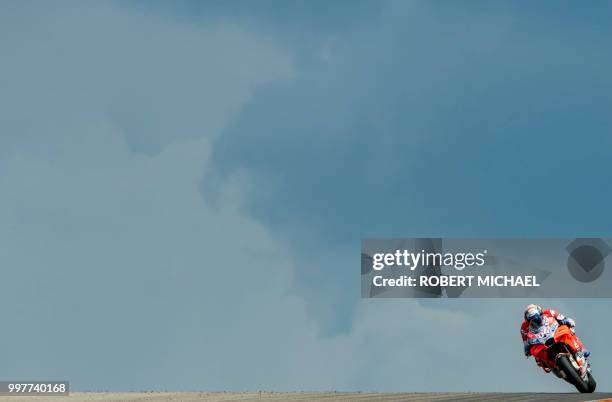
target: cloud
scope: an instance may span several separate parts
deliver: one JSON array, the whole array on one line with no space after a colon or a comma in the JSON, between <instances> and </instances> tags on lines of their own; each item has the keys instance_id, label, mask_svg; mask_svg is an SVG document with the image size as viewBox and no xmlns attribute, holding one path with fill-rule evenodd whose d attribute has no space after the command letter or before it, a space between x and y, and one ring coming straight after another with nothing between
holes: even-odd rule
<instances>
[{"instance_id":1,"label":"cloud","mask_svg":"<svg viewBox=\"0 0 612 402\"><path fill-rule=\"evenodd\" d=\"M240 139L254 152L279 159L263 169L282 175L284 169L298 163L302 173L321 162L324 168L332 168L331 159L351 161L325 184L332 185L353 174L352 136L355 111L346 99L361 99L365 106L374 105L359 95L376 85L332 69L322 80L308 76L276 42L222 19L200 25L106 3L70 3L68 7L12 3L0 14L0 45L4 52L0 71L0 106L5 111L0 118L0 263L5 273L0 284L0 311L6 320L0 340L6 347L0 366L0 378L66 378L78 389L205 389L209 390L282 389L466 390L557 389L557 383L533 370L534 376L525 375L522 357L516 315L523 303L503 302L492 306L410 301L356 301L339 291L338 279L354 276L354 295L358 294L358 260L345 276L346 257L335 255L333 262L342 268L320 283L356 305L355 316L338 307L349 324L346 332L323 336L319 316L311 314L311 301L300 294L296 269L302 263L269 226L270 221L256 219L242 208L253 201L253 190L266 181L250 172L261 173L253 164L225 175L214 175L221 154L257 163L263 161L245 148L233 149L224 137L240 112ZM343 40L325 48L324 66L352 66L354 59L343 60ZM301 204L290 197L268 206L278 209L281 218L295 216ZM308 141L327 138L326 123L341 131L341 141L328 148ZM269 131L248 127L258 113L272 124ZM329 198L313 199L311 191L303 191L318 210L328 207ZM594 351L603 351L606 339L590 331ZM308 108L283 109L284 102L300 98ZM277 114L251 99L257 94L257 101L273 99ZM387 102L365 119L372 124L388 114L379 114ZM209 179L214 187L214 197L199 190ZM322 297L319 308L331 310L339 306ZM342 105L339 111L316 102L321 99ZM300 131L314 116L321 117L311 130ZM312 179L298 184L312 189ZM604 311L595 305L592 317ZM328 254L313 258L315 265ZM500 353L491 360L490 350Z\"/></svg>"},{"instance_id":2,"label":"cloud","mask_svg":"<svg viewBox=\"0 0 612 402\"><path fill-rule=\"evenodd\" d=\"M602 151L611 145L607 134L611 81L608 73L612 63L599 31L572 17L568 10L544 17L532 8L516 8L510 3L491 5L479 2L470 7L439 6L422 2L387 2L382 13L353 29L335 33L319 43L328 55L322 61L318 50L299 64L296 79L267 88L234 119L213 150L216 173L222 176L248 170L255 182L246 204L250 213L299 243L310 241L334 249L356 243L360 235L403 236L408 232L465 235L497 234L502 226L506 235L573 235L578 232L605 234L610 223L604 202L610 195L603 183L610 179ZM579 187L587 179L589 198L596 206L586 205ZM589 11L598 20L605 10Z\"/></svg>"},{"instance_id":3,"label":"cloud","mask_svg":"<svg viewBox=\"0 0 612 402\"><path fill-rule=\"evenodd\" d=\"M439 6L428 2L381 2L382 13L374 13L362 23L332 32L314 43L290 42L291 47L303 50L294 79L263 88L229 125L212 149L211 177L249 176L245 210L281 237L296 257L299 290L322 323L324 333L350 332L358 280L355 275L360 237L445 236L607 236L611 222L606 201L611 193L604 184L612 179L605 152L611 145L607 127L612 123L606 105L610 104L612 60L601 37L607 29L601 16L610 14L607 4L583 11L589 18L576 18L568 7L557 8L555 13L545 12L550 6L517 7L512 3L477 2L468 7ZM213 198L216 190L212 180L207 196ZM591 18L595 25L583 23Z\"/></svg>"},{"instance_id":4,"label":"cloud","mask_svg":"<svg viewBox=\"0 0 612 402\"><path fill-rule=\"evenodd\" d=\"M315 341L316 326L304 313L303 301L291 295L292 283L291 258L281 251L266 230L231 206L237 203L228 195L223 208L213 209L200 196L199 181L208 161L209 140L203 139L181 142L168 146L155 156L134 155L106 120L89 122L53 139L63 144L60 157L51 153L20 153L3 161L0 182L4 195L0 208L3 223L1 264L7 268L0 297L3 314L13 316L12 325L1 334L3 343L23 346L8 350L0 371L7 377L68 378L80 389L102 388L125 389L200 387L218 389L252 387L264 383L273 386L299 383L289 370L316 356L317 350L307 344Z\"/></svg>"},{"instance_id":5,"label":"cloud","mask_svg":"<svg viewBox=\"0 0 612 402\"><path fill-rule=\"evenodd\" d=\"M150 15L144 16L106 4L84 6L76 2L73 8L39 8L26 10L12 6L2 15L3 47L7 62L2 67L3 92L0 103L8 112L0 125L3 134L0 168L1 265L6 268L0 298L2 313L15 317L0 337L5 345L13 344L0 365L0 373L7 378L69 378L78 389L206 388L229 389L326 384L325 380L311 374L309 382L303 383L300 368L304 364L312 374L322 355L315 322L305 314L304 301L293 295L292 261L265 228L238 210L240 188L233 179L220 183L221 206L210 206L199 192L201 180L208 166L211 144L232 115L237 112L258 85L292 76L292 59L266 40L223 22L204 28ZM40 20L35 28L25 29L26 21Z\"/></svg>"},{"instance_id":6,"label":"cloud","mask_svg":"<svg viewBox=\"0 0 612 402\"><path fill-rule=\"evenodd\" d=\"M151 153L176 140L216 136L249 97L255 86L293 76L293 63L290 57L267 40L256 36L227 21L215 21L204 26L173 20L154 12L144 13L103 2L94 4L67 1L62 8L43 3L22 5L10 3L1 17L0 45L4 51L0 79L3 87L2 105L11 115L9 121L18 124L31 120L33 111L38 116L49 108L64 107L63 113L81 113L86 105L104 111L126 138L132 150ZM59 115L58 110L51 110L50 115ZM9 138L18 135L9 131Z\"/></svg>"}]
</instances>

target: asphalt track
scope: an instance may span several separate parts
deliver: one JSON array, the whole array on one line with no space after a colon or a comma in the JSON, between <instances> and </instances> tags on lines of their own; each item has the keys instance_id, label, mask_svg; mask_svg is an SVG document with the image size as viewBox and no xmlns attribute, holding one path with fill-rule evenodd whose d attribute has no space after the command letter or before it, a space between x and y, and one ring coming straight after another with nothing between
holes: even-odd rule
<instances>
[{"instance_id":1,"label":"asphalt track","mask_svg":"<svg viewBox=\"0 0 612 402\"><path fill-rule=\"evenodd\" d=\"M127 401L145 401L158 402L169 401L176 402L180 401L235 402L263 401L278 402L284 401L291 402L304 402L309 401L334 402L338 401L373 402L377 401L392 402L410 401L421 402L436 402L459 401L463 402L494 401L502 402L509 401L515 402L524 401L538 402L543 401L612 401L612 393L598 393L581 395L577 393L563 394L528 393L306 393L283 393L279 392L243 393L135 393L73 393L67 397L31 397L17 398L29 401L49 401L53 402L68 401L108 401L112 402ZM0 401L16 401L13 396L0 397Z\"/></svg>"}]
</instances>

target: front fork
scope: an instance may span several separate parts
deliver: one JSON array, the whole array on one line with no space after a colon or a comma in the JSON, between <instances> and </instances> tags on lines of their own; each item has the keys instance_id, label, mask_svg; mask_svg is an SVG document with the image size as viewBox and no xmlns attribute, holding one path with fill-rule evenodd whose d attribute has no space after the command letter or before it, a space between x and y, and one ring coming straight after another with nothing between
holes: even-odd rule
<instances>
[{"instance_id":1,"label":"front fork","mask_svg":"<svg viewBox=\"0 0 612 402\"><path fill-rule=\"evenodd\" d=\"M572 358L576 364L581 376L586 376L586 373L591 371L590 365L584 355L584 345L575 333L574 328L571 329L572 335L570 345L573 349L572 351L575 357L576 358Z\"/></svg>"}]
</instances>

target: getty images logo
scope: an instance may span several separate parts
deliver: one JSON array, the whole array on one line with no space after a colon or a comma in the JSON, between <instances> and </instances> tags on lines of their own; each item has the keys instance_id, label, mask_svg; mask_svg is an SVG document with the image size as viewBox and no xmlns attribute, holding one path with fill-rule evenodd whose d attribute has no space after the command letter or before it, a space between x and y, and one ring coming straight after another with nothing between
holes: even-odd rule
<instances>
[{"instance_id":1,"label":"getty images logo","mask_svg":"<svg viewBox=\"0 0 612 402\"><path fill-rule=\"evenodd\" d=\"M576 239L569 244L566 249L569 254L567 264L569 272L573 278L581 282L593 282L601 276L605 267L605 258L609 255L612 250L608 244L601 239L597 238L593 239Z\"/></svg>"}]
</instances>

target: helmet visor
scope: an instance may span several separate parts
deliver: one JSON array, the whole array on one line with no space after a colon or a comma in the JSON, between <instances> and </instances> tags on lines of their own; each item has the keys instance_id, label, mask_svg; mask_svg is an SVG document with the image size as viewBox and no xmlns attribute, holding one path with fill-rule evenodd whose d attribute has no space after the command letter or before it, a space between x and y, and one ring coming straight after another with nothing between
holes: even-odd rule
<instances>
[{"instance_id":1,"label":"helmet visor","mask_svg":"<svg viewBox=\"0 0 612 402\"><path fill-rule=\"evenodd\" d=\"M543 325L542 324L542 318L541 314L537 313L536 313L532 315L528 317L528 318L530 325L535 327Z\"/></svg>"}]
</instances>

